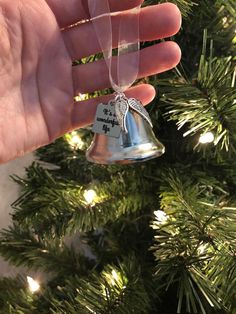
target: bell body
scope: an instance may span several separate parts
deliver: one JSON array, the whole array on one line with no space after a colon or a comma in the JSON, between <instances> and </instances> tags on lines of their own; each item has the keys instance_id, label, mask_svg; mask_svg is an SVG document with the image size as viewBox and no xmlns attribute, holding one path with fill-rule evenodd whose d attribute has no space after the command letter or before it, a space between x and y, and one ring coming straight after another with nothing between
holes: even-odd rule
<instances>
[{"instance_id":1,"label":"bell body","mask_svg":"<svg viewBox=\"0 0 236 314\"><path fill-rule=\"evenodd\" d=\"M132 110L127 113L126 122L128 132L121 131L120 136L117 138L108 136L101 134L95 134L93 141L86 154L87 159L88 161L100 164L127 164L144 161L161 156L165 151L164 146L157 140L149 123L142 118L139 114Z\"/></svg>"}]
</instances>

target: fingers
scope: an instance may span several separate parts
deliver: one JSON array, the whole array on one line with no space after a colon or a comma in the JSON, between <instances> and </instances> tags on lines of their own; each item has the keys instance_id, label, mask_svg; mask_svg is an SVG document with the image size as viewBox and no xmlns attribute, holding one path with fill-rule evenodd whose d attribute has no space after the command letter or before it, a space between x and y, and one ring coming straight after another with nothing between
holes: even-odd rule
<instances>
[{"instance_id":1,"label":"fingers","mask_svg":"<svg viewBox=\"0 0 236 314\"><path fill-rule=\"evenodd\" d=\"M165 4L157 5L144 8L140 10L140 41L149 41L172 36L178 32L181 26L181 15L179 9L174 4L166 3ZM84 58L83 57L92 55L101 51L101 49L94 30L92 23L86 23L77 27L69 29L63 32L64 41L71 56L72 60ZM129 23L133 20L129 18L129 13L122 12L120 15L112 17L112 26L114 31L113 38L113 46L117 48L120 20L122 16L122 23L127 23L126 29L129 29ZM126 41L129 41L128 37Z\"/></svg>"},{"instance_id":2,"label":"fingers","mask_svg":"<svg viewBox=\"0 0 236 314\"><path fill-rule=\"evenodd\" d=\"M74 109L72 113L72 126L74 129L77 128L84 127L93 123L96 111L97 105L100 103L106 103L114 97L113 95L107 95L76 103L75 104ZM146 84L142 84L137 86L133 87L126 91L127 97L133 97L142 101L143 104L146 105L154 99L155 95L155 90L153 86Z\"/></svg>"},{"instance_id":3,"label":"fingers","mask_svg":"<svg viewBox=\"0 0 236 314\"><path fill-rule=\"evenodd\" d=\"M55 15L57 19L58 23L61 28L68 26L85 19L89 19L89 13L88 4L87 0L45 0ZM129 9L137 6L143 2L143 0L124 0L120 1L114 0L109 0L110 8L112 12L120 11Z\"/></svg>"},{"instance_id":4,"label":"fingers","mask_svg":"<svg viewBox=\"0 0 236 314\"><path fill-rule=\"evenodd\" d=\"M140 66L139 71L138 78L149 76L169 70L176 66L179 62L181 57L181 52L179 47L176 43L172 42L164 42L159 44L146 48L140 51ZM104 89L110 87L109 75L107 67L104 60L99 60L99 61L78 66L73 67L73 75L75 91L77 93L86 93ZM125 55L120 57L121 64L128 64L133 57L129 55ZM116 64L115 60L113 64Z\"/></svg>"}]
</instances>

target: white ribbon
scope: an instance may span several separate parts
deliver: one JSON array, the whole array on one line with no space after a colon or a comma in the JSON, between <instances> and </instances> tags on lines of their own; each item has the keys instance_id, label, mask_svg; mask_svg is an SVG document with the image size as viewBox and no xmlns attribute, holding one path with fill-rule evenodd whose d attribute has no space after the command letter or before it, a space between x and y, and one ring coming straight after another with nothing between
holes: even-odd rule
<instances>
[{"instance_id":1,"label":"white ribbon","mask_svg":"<svg viewBox=\"0 0 236 314\"><path fill-rule=\"evenodd\" d=\"M140 47L139 28L139 20L140 6L130 10L116 13L111 13L108 0L88 0L88 4L91 20L93 24L106 64L108 68L110 82L112 87L118 94L123 93L134 83L138 76L139 68ZM114 46L118 47L118 56L112 58ZM119 27L118 29L114 29L114 25ZM123 0L116 0L121 1Z\"/></svg>"}]
</instances>

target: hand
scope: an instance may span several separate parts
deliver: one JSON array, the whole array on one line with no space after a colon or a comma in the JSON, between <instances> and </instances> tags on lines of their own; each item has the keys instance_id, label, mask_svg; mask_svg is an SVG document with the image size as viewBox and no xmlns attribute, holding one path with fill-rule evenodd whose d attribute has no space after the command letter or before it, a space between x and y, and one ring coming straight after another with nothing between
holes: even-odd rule
<instances>
[{"instance_id":1,"label":"hand","mask_svg":"<svg viewBox=\"0 0 236 314\"><path fill-rule=\"evenodd\" d=\"M5 0L0 0L0 143L0 163L8 161L49 143L71 130L85 126L92 123L98 102L107 102L112 96L106 96L91 100L74 103L74 96L80 93L85 93L109 87L109 83L107 69L103 61L72 67L72 60L79 59L96 53L100 51L93 28L89 22L79 26L64 30L65 27L88 17L85 0L17 0L13 1ZM172 4L167 3L141 9L140 18L141 41L147 41L171 36L178 32L181 24L181 16L177 7ZM176 66L179 62L181 53L178 45L173 42L165 42L142 50L139 77L147 76L168 70ZM127 94L141 100L145 105L152 101L156 93L152 86L143 84L130 89ZM136 6L142 0L110 0L111 10L120 11Z\"/></svg>"}]
</instances>

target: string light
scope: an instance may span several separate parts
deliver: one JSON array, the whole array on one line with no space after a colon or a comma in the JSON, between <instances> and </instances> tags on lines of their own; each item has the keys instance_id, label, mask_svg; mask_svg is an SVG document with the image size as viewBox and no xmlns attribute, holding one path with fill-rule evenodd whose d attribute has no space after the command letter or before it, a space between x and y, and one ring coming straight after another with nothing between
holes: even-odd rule
<instances>
[{"instance_id":1,"label":"string light","mask_svg":"<svg viewBox=\"0 0 236 314\"><path fill-rule=\"evenodd\" d=\"M154 214L156 218L157 223L161 224L165 224L167 222L168 218L168 217L164 211L158 210L153 212L155 213Z\"/></svg>"},{"instance_id":2,"label":"string light","mask_svg":"<svg viewBox=\"0 0 236 314\"><path fill-rule=\"evenodd\" d=\"M90 190L86 190L84 193L84 197L88 205L89 204L93 204L95 199L97 195L95 191L91 189Z\"/></svg>"},{"instance_id":3,"label":"string light","mask_svg":"<svg viewBox=\"0 0 236 314\"><path fill-rule=\"evenodd\" d=\"M118 281L119 279L119 277L116 271L114 270L112 270L112 276L114 279L114 280Z\"/></svg>"},{"instance_id":4,"label":"string light","mask_svg":"<svg viewBox=\"0 0 236 314\"><path fill-rule=\"evenodd\" d=\"M30 291L33 293L37 292L40 288L40 287L39 283L32 278L33 277L27 276L27 280Z\"/></svg>"},{"instance_id":5,"label":"string light","mask_svg":"<svg viewBox=\"0 0 236 314\"><path fill-rule=\"evenodd\" d=\"M204 144L211 143L213 142L215 138L214 139L214 134L211 132L207 132L203 134L202 134L199 139L199 143Z\"/></svg>"},{"instance_id":6,"label":"string light","mask_svg":"<svg viewBox=\"0 0 236 314\"><path fill-rule=\"evenodd\" d=\"M117 272L115 272L117 271L113 269L111 273L111 275L110 273L107 277L109 280L112 286L115 286L119 281L119 276Z\"/></svg>"},{"instance_id":7,"label":"string light","mask_svg":"<svg viewBox=\"0 0 236 314\"><path fill-rule=\"evenodd\" d=\"M206 244L201 244L198 248L197 250L199 255L201 255L205 253L207 249L208 245Z\"/></svg>"},{"instance_id":8,"label":"string light","mask_svg":"<svg viewBox=\"0 0 236 314\"><path fill-rule=\"evenodd\" d=\"M77 133L77 131L76 133L75 131L70 134L69 134L67 138L68 138L68 142L70 146L74 149L82 149L84 145L84 143L80 137Z\"/></svg>"},{"instance_id":9,"label":"string light","mask_svg":"<svg viewBox=\"0 0 236 314\"><path fill-rule=\"evenodd\" d=\"M111 282L114 287L117 283L121 282L119 283L122 283L123 279L122 281L122 278L119 277L119 275L116 270L112 270L112 277ZM123 285L122 288L124 290L126 289L126 285Z\"/></svg>"},{"instance_id":10,"label":"string light","mask_svg":"<svg viewBox=\"0 0 236 314\"><path fill-rule=\"evenodd\" d=\"M86 100L87 96L87 94L83 94L79 93L80 94L74 97L75 102L79 102L85 100Z\"/></svg>"}]
</instances>

